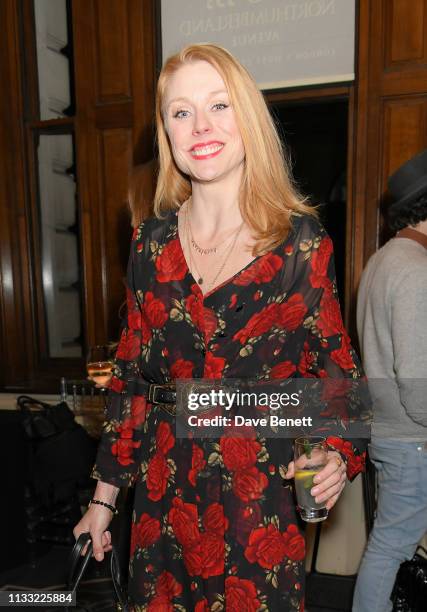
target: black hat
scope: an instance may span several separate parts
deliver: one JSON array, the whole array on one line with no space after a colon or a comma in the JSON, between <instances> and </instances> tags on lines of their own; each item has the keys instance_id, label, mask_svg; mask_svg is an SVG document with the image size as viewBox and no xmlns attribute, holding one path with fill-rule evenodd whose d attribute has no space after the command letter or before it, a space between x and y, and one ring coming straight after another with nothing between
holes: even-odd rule
<instances>
[{"instance_id":1,"label":"black hat","mask_svg":"<svg viewBox=\"0 0 427 612\"><path fill-rule=\"evenodd\" d=\"M420 196L427 191L427 149L426 149L399 167L388 179L388 188L393 200L389 210L395 211L405 205L414 201Z\"/></svg>"}]
</instances>

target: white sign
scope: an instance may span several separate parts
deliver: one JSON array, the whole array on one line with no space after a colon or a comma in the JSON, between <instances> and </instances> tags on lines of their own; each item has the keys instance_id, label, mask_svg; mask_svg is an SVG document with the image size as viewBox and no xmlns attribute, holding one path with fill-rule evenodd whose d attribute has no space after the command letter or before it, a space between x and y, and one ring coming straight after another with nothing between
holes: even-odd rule
<instances>
[{"instance_id":1,"label":"white sign","mask_svg":"<svg viewBox=\"0 0 427 612\"><path fill-rule=\"evenodd\" d=\"M161 0L162 56L164 60L187 44L205 42L216 43L226 48L244 64L254 77L261 89L272 89L314 84L349 81L354 79L355 0Z\"/></svg>"}]
</instances>

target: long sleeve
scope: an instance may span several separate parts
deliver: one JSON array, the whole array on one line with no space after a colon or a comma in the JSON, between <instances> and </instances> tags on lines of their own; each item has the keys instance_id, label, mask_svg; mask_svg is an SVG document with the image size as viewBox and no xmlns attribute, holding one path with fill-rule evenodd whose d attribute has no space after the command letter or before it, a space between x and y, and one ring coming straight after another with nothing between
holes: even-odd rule
<instances>
[{"instance_id":1,"label":"long sleeve","mask_svg":"<svg viewBox=\"0 0 427 612\"><path fill-rule=\"evenodd\" d=\"M332 241L323 228L313 221L309 225L311 232L306 233L298 245L299 253L297 257L298 278L303 290L304 299L310 316L306 320L309 326L308 337L301 354L298 368L300 376L320 378L329 379L331 397L328 402L332 407L332 415L343 420L347 419L349 406L347 398L334 397L334 384L338 390L337 380L349 379L349 388L357 388L357 382L363 378L362 368L343 324L337 292ZM351 441L336 435L330 435L327 439L329 446L342 454L347 463L347 472L349 479L353 479L364 467L367 439L351 439ZM359 411L369 412L369 398L365 396L354 400L358 403L352 405L358 419Z\"/></svg>"},{"instance_id":2,"label":"long sleeve","mask_svg":"<svg viewBox=\"0 0 427 612\"><path fill-rule=\"evenodd\" d=\"M111 382L106 411L106 418L92 477L119 487L133 484L137 478L139 465L139 452L141 447L147 408L146 397L127 392L128 382L139 377L139 359L144 338L144 325L138 301L134 278L135 259L140 252L142 225L134 232L127 272L127 316L116 354L114 373Z\"/></svg>"}]
</instances>

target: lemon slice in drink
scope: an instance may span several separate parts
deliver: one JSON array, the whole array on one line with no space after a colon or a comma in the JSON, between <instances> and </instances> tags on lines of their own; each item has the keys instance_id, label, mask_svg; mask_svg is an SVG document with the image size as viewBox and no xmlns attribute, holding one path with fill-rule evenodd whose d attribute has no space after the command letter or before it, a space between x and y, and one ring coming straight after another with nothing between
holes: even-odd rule
<instances>
[{"instance_id":1,"label":"lemon slice in drink","mask_svg":"<svg viewBox=\"0 0 427 612\"><path fill-rule=\"evenodd\" d=\"M302 483L305 489L311 489L313 485L313 480L314 476L318 473L318 470L306 470L302 471L297 471L294 476L295 480L300 480L305 481Z\"/></svg>"}]
</instances>

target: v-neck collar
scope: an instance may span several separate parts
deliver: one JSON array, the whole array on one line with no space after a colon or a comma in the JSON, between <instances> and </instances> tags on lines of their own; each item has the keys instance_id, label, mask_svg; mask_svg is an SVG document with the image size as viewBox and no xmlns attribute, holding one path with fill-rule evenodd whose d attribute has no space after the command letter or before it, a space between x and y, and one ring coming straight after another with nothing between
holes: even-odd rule
<instances>
[{"instance_id":1,"label":"v-neck collar","mask_svg":"<svg viewBox=\"0 0 427 612\"><path fill-rule=\"evenodd\" d=\"M221 289L229 284L245 271L257 261L263 257L268 254L260 255L251 260L247 265L215 287L211 289L206 293L204 293L191 272L187 261L184 252L183 246L179 235L178 224L178 211L174 211L172 214L175 222L174 224L176 228L176 238L178 242L182 257L185 263L186 269L186 276L188 276L192 282L192 283L196 285L197 289L205 300Z\"/></svg>"}]
</instances>

